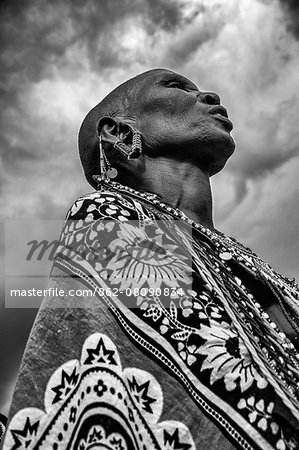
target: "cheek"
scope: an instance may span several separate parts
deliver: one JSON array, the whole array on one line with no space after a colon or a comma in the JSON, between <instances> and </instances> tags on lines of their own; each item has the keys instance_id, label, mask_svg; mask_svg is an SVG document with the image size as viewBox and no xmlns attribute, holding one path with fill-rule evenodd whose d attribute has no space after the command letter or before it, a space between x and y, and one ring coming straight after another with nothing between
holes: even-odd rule
<instances>
[{"instance_id":1,"label":"cheek","mask_svg":"<svg viewBox=\"0 0 299 450\"><path fill-rule=\"evenodd\" d=\"M140 130L144 140L153 147L155 143L156 144L160 144L165 141L169 139L174 133L178 135L178 124L171 118L167 116L159 114L155 114L145 117L140 123Z\"/></svg>"},{"instance_id":2,"label":"cheek","mask_svg":"<svg viewBox=\"0 0 299 450\"><path fill-rule=\"evenodd\" d=\"M160 148L168 148L182 146L195 146L202 145L206 142L212 141L214 132L211 130L211 126L204 120L196 121L186 119L186 116L179 117L178 115L174 116L168 116L156 115L143 121L142 126L140 130L142 134L145 145L149 148L159 149Z\"/></svg>"},{"instance_id":3,"label":"cheek","mask_svg":"<svg viewBox=\"0 0 299 450\"><path fill-rule=\"evenodd\" d=\"M192 110L194 114L194 100L181 94L179 90L175 96L173 92L169 91L169 93L158 98L153 96L152 98L148 98L142 106L142 116L148 119L149 118L154 122L158 121L167 124L176 123L184 121L190 121L190 114Z\"/></svg>"},{"instance_id":4,"label":"cheek","mask_svg":"<svg viewBox=\"0 0 299 450\"><path fill-rule=\"evenodd\" d=\"M160 137L164 134L164 126L162 122L158 120L154 117L142 121L139 126L140 131L142 136L142 141L146 148L151 149L157 149L161 144L161 139L163 143L163 138Z\"/></svg>"}]
</instances>

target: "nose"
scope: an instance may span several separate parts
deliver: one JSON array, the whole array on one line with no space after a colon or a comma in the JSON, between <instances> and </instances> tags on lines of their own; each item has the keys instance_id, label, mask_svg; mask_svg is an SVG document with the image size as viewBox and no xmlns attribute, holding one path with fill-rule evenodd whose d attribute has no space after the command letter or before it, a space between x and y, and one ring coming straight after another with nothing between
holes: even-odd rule
<instances>
[{"instance_id":1,"label":"nose","mask_svg":"<svg viewBox=\"0 0 299 450\"><path fill-rule=\"evenodd\" d=\"M220 99L219 95L213 92L200 92L198 95L200 101L209 105L220 105Z\"/></svg>"}]
</instances>

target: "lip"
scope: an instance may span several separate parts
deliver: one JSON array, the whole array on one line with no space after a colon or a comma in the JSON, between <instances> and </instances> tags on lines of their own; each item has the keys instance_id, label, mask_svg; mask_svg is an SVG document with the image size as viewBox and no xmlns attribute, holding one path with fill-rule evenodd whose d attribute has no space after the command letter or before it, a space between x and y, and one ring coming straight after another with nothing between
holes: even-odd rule
<instances>
[{"instance_id":1,"label":"lip","mask_svg":"<svg viewBox=\"0 0 299 450\"><path fill-rule=\"evenodd\" d=\"M232 131L233 127L233 125L231 121L229 120L227 111L223 106L219 105L216 105L208 109L207 113L211 115L216 119L220 121L225 127L228 131Z\"/></svg>"}]
</instances>

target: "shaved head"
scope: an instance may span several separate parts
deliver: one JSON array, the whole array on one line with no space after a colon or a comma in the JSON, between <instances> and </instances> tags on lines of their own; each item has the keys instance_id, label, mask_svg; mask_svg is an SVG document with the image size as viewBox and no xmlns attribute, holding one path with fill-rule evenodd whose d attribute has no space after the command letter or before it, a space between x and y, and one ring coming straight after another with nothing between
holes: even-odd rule
<instances>
[{"instance_id":1,"label":"shaved head","mask_svg":"<svg viewBox=\"0 0 299 450\"><path fill-rule=\"evenodd\" d=\"M88 182L96 189L97 183L92 177L100 174L99 147L98 136L101 135L104 150L109 161L118 170L117 181L126 185L134 183L138 188L139 178L150 166L148 161L161 157L179 161L191 160L211 176L222 170L235 148L235 144L230 132L232 128L232 124L225 109L220 103L220 96L213 92L203 92L191 81L182 75L166 69L155 69L143 73L123 83L110 93L88 113L83 122L79 134L79 152L84 172ZM116 143L121 143L132 149L132 139L134 131L140 133L142 140L142 153L140 158L133 160L129 160L117 150ZM150 177L155 176L153 168L153 172L145 176Z\"/></svg>"},{"instance_id":2,"label":"shaved head","mask_svg":"<svg viewBox=\"0 0 299 450\"><path fill-rule=\"evenodd\" d=\"M98 141L96 131L96 125L99 119L103 117L121 117L134 123L134 108L138 99L138 95L146 80L150 75L156 72L165 71L165 69L154 69L136 76L128 80L117 87L110 93L87 114L81 126L78 139L79 153L84 172L88 182L95 188L97 184L93 179L92 175L100 173L99 162L99 152Z\"/></svg>"}]
</instances>

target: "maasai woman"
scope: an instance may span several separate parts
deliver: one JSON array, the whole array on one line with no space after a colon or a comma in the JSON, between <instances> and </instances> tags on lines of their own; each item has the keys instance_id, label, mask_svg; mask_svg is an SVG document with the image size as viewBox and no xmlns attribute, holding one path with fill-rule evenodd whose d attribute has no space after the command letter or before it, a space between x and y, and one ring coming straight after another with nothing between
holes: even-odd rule
<instances>
[{"instance_id":1,"label":"maasai woman","mask_svg":"<svg viewBox=\"0 0 299 450\"><path fill-rule=\"evenodd\" d=\"M10 412L10 420L4 443L5 450L22 448L33 449L189 450L200 449L299 449L298 399L299 365L296 343L298 328L298 286L281 276L249 250L214 228L209 178L223 168L235 147L231 134L232 124L216 93L202 92L188 79L171 71L159 69L141 74L118 87L89 112L82 125L79 136L80 156L87 179L97 190L78 199L70 209L60 240L60 245L51 275L50 286L64 290L64 296L46 298L36 320L24 356Z\"/></svg>"}]
</instances>

